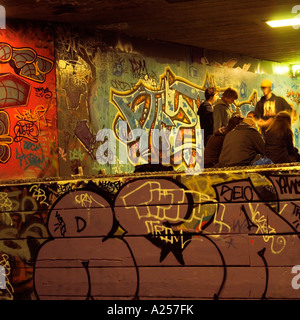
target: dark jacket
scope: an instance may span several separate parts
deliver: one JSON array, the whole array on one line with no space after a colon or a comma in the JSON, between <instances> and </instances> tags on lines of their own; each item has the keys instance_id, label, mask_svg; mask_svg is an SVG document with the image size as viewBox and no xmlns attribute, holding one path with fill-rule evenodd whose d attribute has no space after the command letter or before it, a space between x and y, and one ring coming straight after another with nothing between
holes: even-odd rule
<instances>
[{"instance_id":1,"label":"dark jacket","mask_svg":"<svg viewBox=\"0 0 300 320\"><path fill-rule=\"evenodd\" d=\"M219 157L222 149L223 143L223 142L228 131L225 127L222 127L213 134L209 139L204 149L204 167L207 168L212 167L219 162Z\"/></svg>"},{"instance_id":2,"label":"dark jacket","mask_svg":"<svg viewBox=\"0 0 300 320\"><path fill-rule=\"evenodd\" d=\"M259 119L268 120L269 118L273 118L278 112L283 111L288 111L292 110L292 108L290 104L283 98L272 93L272 96L267 101L266 96L264 96L257 102L254 113L255 113L255 118Z\"/></svg>"},{"instance_id":3,"label":"dark jacket","mask_svg":"<svg viewBox=\"0 0 300 320\"><path fill-rule=\"evenodd\" d=\"M229 132L227 134L224 140L222 150L219 158L219 162L218 166L230 166L249 165L258 159L258 155L265 156L265 144L261 134L254 128L250 125L244 122L242 122Z\"/></svg>"},{"instance_id":4,"label":"dark jacket","mask_svg":"<svg viewBox=\"0 0 300 320\"><path fill-rule=\"evenodd\" d=\"M207 101L204 101L200 106L197 113L199 117L201 129L204 129L204 145L206 145L206 141L207 143L209 137L213 134L213 108L211 104Z\"/></svg>"},{"instance_id":5,"label":"dark jacket","mask_svg":"<svg viewBox=\"0 0 300 320\"><path fill-rule=\"evenodd\" d=\"M228 125L229 120L231 117L233 113L233 109L232 111L230 104L229 106L224 100L220 99L218 99L215 104L214 109L213 115L214 125L214 129L212 130L216 131L220 128Z\"/></svg>"},{"instance_id":6,"label":"dark jacket","mask_svg":"<svg viewBox=\"0 0 300 320\"><path fill-rule=\"evenodd\" d=\"M274 134L267 131L264 136L265 140L266 156L271 159L273 163L284 163L295 162L295 161L299 162L300 157L297 150L294 146L292 133L285 135L282 137L276 137Z\"/></svg>"}]
</instances>

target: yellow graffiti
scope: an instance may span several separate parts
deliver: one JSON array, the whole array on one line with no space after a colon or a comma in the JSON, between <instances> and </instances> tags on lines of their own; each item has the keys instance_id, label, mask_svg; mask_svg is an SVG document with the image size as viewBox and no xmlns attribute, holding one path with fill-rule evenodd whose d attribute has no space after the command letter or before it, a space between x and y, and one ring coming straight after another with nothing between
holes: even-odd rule
<instances>
[{"instance_id":1,"label":"yellow graffiti","mask_svg":"<svg viewBox=\"0 0 300 320\"><path fill-rule=\"evenodd\" d=\"M94 199L90 194L86 193L83 193L76 196L75 197L75 202L79 204L83 207L87 208L91 208L94 203L95 203L101 207L103 208L106 206L102 204Z\"/></svg>"},{"instance_id":2,"label":"yellow graffiti","mask_svg":"<svg viewBox=\"0 0 300 320\"><path fill-rule=\"evenodd\" d=\"M29 192L32 192L33 190L33 198L35 198L38 202L40 199L40 204L44 204L48 206L50 205L44 200L47 200L47 197L44 190L42 189L37 185L34 185L30 187Z\"/></svg>"},{"instance_id":3,"label":"yellow graffiti","mask_svg":"<svg viewBox=\"0 0 300 320\"><path fill-rule=\"evenodd\" d=\"M219 203L220 208L219 211L220 212L221 211L220 219L216 214L214 217L214 224L219 226L219 230L217 231L219 234L215 236L220 237L222 236L222 233L226 233L231 231L231 226L224 222L224 219L226 208L225 204ZM222 206L223 208L222 212L221 210L221 208Z\"/></svg>"},{"instance_id":4,"label":"yellow graffiti","mask_svg":"<svg viewBox=\"0 0 300 320\"><path fill-rule=\"evenodd\" d=\"M167 220L172 223L185 222L190 222L194 219L200 220L203 218L197 216L203 201L203 198L206 202L207 200L216 201L207 197L207 196L196 191L192 191L181 189L164 189L159 182L145 182L145 183L136 188L122 197L123 202L125 207L134 209L139 219L146 218L154 218L161 221ZM186 218L182 216L180 209L185 203L188 207L186 196L188 193L197 195L199 199L200 203L194 205L194 207L190 216ZM129 205L128 200L132 198L136 192L139 192L144 189L150 190L148 199L145 201L133 206ZM153 204L161 203L159 202L168 203L163 205L157 204L154 209Z\"/></svg>"},{"instance_id":5,"label":"yellow graffiti","mask_svg":"<svg viewBox=\"0 0 300 320\"><path fill-rule=\"evenodd\" d=\"M21 120L25 120L35 122L37 122L39 130L41 122L45 126L49 126L50 122L50 121L46 119L45 115L48 110L48 107L45 107L41 105L37 105L32 114L31 110L23 110L23 113L20 113L20 111L16 110L17 114L15 116L16 119Z\"/></svg>"},{"instance_id":6,"label":"yellow graffiti","mask_svg":"<svg viewBox=\"0 0 300 320\"><path fill-rule=\"evenodd\" d=\"M276 236L276 232L275 228L271 227L268 223L267 217L260 212L258 210L259 204L255 204L255 209L251 203L248 203L249 206L252 218L253 223L257 225L258 229L257 229L256 233L261 233L264 241L267 242L271 241L271 250L273 254L277 254L281 253L284 249L286 245L286 241L284 237L282 236ZM279 249L274 249L275 245L279 245Z\"/></svg>"}]
</instances>

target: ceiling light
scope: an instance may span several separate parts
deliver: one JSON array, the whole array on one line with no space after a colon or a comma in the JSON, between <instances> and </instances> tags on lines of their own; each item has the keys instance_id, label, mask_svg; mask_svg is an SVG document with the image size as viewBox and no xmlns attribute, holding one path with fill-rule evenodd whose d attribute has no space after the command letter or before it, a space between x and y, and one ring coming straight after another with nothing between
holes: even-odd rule
<instances>
[{"instance_id":1,"label":"ceiling light","mask_svg":"<svg viewBox=\"0 0 300 320\"><path fill-rule=\"evenodd\" d=\"M276 74L285 74L289 72L290 71L290 67L286 65L275 65L273 68L273 73Z\"/></svg>"},{"instance_id":2,"label":"ceiling light","mask_svg":"<svg viewBox=\"0 0 300 320\"><path fill-rule=\"evenodd\" d=\"M298 18L294 18L290 19L278 20L266 21L266 23L272 27L279 27L292 26L296 26L300 25L300 19Z\"/></svg>"},{"instance_id":3,"label":"ceiling light","mask_svg":"<svg viewBox=\"0 0 300 320\"><path fill-rule=\"evenodd\" d=\"M300 70L300 65L293 65L292 68L293 75L296 76L296 74L299 74Z\"/></svg>"}]
</instances>

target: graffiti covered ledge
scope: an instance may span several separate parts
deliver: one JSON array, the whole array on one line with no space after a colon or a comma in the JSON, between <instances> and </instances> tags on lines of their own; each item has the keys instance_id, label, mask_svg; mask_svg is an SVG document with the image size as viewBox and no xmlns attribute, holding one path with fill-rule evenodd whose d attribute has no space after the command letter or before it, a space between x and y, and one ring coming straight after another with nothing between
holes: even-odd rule
<instances>
[{"instance_id":1,"label":"graffiti covered ledge","mask_svg":"<svg viewBox=\"0 0 300 320\"><path fill-rule=\"evenodd\" d=\"M201 175L188 175L178 172L153 172L100 176L86 176L56 179L2 182L0 186L1 224L1 247L0 258L1 272L1 299L82 299L287 299L300 299L300 241L299 237L300 217L300 180L298 163L287 166L266 166L204 170Z\"/></svg>"}]
</instances>

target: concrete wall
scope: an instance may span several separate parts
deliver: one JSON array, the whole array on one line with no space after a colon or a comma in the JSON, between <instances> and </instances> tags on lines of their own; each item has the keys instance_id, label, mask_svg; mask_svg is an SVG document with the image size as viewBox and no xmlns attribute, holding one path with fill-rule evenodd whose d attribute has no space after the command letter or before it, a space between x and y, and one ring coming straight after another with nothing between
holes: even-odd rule
<instances>
[{"instance_id":1,"label":"concrete wall","mask_svg":"<svg viewBox=\"0 0 300 320\"><path fill-rule=\"evenodd\" d=\"M199 175L189 175L167 172L153 174L145 173L104 177L53 181L34 181L1 186L0 264L6 289L0 291L2 299L170 299L233 299L298 299L300 295L298 279L300 267L299 212L299 167L277 168L265 166L255 169L249 168L227 171L206 171Z\"/></svg>"}]
</instances>

